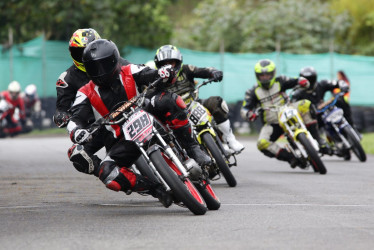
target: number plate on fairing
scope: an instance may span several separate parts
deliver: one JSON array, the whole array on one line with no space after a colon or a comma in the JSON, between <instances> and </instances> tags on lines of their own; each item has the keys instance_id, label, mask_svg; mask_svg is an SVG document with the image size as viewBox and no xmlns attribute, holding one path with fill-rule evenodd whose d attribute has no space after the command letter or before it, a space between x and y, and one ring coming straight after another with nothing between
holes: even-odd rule
<instances>
[{"instance_id":1,"label":"number plate on fairing","mask_svg":"<svg viewBox=\"0 0 374 250\"><path fill-rule=\"evenodd\" d=\"M123 124L122 129L126 140L137 141L147 141L149 136L152 132L153 122L153 117L151 116L143 110L139 110L139 111L130 116L128 120Z\"/></svg>"},{"instance_id":2,"label":"number plate on fairing","mask_svg":"<svg viewBox=\"0 0 374 250\"><path fill-rule=\"evenodd\" d=\"M199 103L196 102L191 105L193 105L190 109L190 111L188 115L188 117L193 124L196 125L200 124L204 119L207 120L208 113L204 106Z\"/></svg>"}]
</instances>

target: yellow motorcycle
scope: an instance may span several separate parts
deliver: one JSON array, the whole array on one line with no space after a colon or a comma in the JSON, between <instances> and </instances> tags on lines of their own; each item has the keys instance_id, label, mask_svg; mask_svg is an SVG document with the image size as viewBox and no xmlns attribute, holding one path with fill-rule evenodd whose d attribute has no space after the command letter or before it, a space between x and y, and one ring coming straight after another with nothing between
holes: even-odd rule
<instances>
[{"instance_id":1,"label":"yellow motorcycle","mask_svg":"<svg viewBox=\"0 0 374 250\"><path fill-rule=\"evenodd\" d=\"M319 149L318 143L312 136L306 127L301 116L296 107L288 102L283 106L274 105L264 108L258 108L256 111L257 115L261 110L265 111L268 110L274 111L278 113L278 119L280 127L284 130L284 136L287 140L285 147L294 155L305 168L312 165L314 172L318 172L321 174L326 174L327 170L318 153Z\"/></svg>"},{"instance_id":2,"label":"yellow motorcycle","mask_svg":"<svg viewBox=\"0 0 374 250\"><path fill-rule=\"evenodd\" d=\"M194 135L204 151L212 157L213 164L202 171L207 171L211 180L216 180L220 178L221 174L223 175L227 183L231 187L237 186L237 182L229 167L237 165L235 154L229 152L226 150L219 130L214 128L215 122L210 112L202 104L197 101L198 99L199 88L213 81L211 78L211 80L205 81L196 87L193 93L188 92L182 95L181 96L187 105L188 109L188 117L193 127Z\"/></svg>"}]
</instances>

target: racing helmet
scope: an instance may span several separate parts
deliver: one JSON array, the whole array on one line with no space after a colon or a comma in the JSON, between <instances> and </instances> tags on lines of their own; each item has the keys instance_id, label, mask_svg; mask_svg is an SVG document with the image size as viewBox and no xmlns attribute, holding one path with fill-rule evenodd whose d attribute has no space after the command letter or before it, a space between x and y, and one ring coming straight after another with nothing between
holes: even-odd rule
<instances>
[{"instance_id":1,"label":"racing helmet","mask_svg":"<svg viewBox=\"0 0 374 250\"><path fill-rule=\"evenodd\" d=\"M37 97L37 88L35 84L32 84L28 85L25 89L25 97L29 99L28 100L32 101L36 99Z\"/></svg>"},{"instance_id":2,"label":"racing helmet","mask_svg":"<svg viewBox=\"0 0 374 250\"><path fill-rule=\"evenodd\" d=\"M165 65L170 63L175 62L174 68L176 73L176 76L178 76L182 68L183 62L183 58L181 53L178 48L172 45L165 45L163 46L162 46L158 49L154 58L154 61L157 69L158 69Z\"/></svg>"},{"instance_id":3,"label":"racing helmet","mask_svg":"<svg viewBox=\"0 0 374 250\"><path fill-rule=\"evenodd\" d=\"M20 93L21 89L21 87L18 81L12 81L8 86L8 90L10 95L13 100L16 100L18 97Z\"/></svg>"},{"instance_id":4,"label":"racing helmet","mask_svg":"<svg viewBox=\"0 0 374 250\"><path fill-rule=\"evenodd\" d=\"M274 62L268 59L262 59L255 64L255 73L257 81L257 84L261 87L266 89L270 89L272 85L273 85L275 81L276 67Z\"/></svg>"},{"instance_id":5,"label":"racing helmet","mask_svg":"<svg viewBox=\"0 0 374 250\"><path fill-rule=\"evenodd\" d=\"M100 39L100 36L94 29L90 28L86 28L82 29L79 29L74 32L69 42L69 48L70 54L76 67L81 70L85 72L86 72L85 68L82 62L82 55L85 47L91 42L95 40Z\"/></svg>"},{"instance_id":6,"label":"racing helmet","mask_svg":"<svg viewBox=\"0 0 374 250\"><path fill-rule=\"evenodd\" d=\"M316 70L312 67L305 67L300 70L299 76L306 78L309 82L310 84L309 89L313 89L315 85L317 78L317 74Z\"/></svg>"},{"instance_id":7,"label":"racing helmet","mask_svg":"<svg viewBox=\"0 0 374 250\"><path fill-rule=\"evenodd\" d=\"M120 68L119 60L120 56L117 46L111 41L106 39L98 39L88 44L83 53L82 60L87 74L94 83L97 86L106 88L110 87L112 83L118 76Z\"/></svg>"}]
</instances>

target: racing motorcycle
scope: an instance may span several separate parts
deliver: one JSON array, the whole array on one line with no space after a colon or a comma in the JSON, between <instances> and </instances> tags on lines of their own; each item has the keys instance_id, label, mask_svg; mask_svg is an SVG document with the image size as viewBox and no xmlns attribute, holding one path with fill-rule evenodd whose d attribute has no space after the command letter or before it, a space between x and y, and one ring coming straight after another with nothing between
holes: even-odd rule
<instances>
[{"instance_id":1,"label":"racing motorcycle","mask_svg":"<svg viewBox=\"0 0 374 250\"><path fill-rule=\"evenodd\" d=\"M215 122L210 112L202 104L197 101L200 87L204 86L213 81L213 78L198 85L193 93L188 92L181 96L188 107L188 118L193 127L194 134L197 140L207 154L210 155L213 160L213 164L206 167L210 177L213 181L219 179L221 174L223 175L227 183L230 187L234 187L237 185L237 181L231 171L230 167L237 165L236 158L233 152L227 150L229 145L225 145L222 139L222 135L218 129L215 129Z\"/></svg>"},{"instance_id":2,"label":"racing motorcycle","mask_svg":"<svg viewBox=\"0 0 374 250\"><path fill-rule=\"evenodd\" d=\"M312 136L306 127L301 116L296 108L291 105L288 98L285 104L281 106L279 105L273 105L264 108L262 107L257 108L255 111L258 117L260 111L264 111L269 110L277 112L278 116L279 126L283 129L284 133L284 137L286 138L287 142L285 146L298 160L305 169L311 166L315 172L322 174L326 174L327 170L318 153L319 149L318 143Z\"/></svg>"},{"instance_id":3,"label":"racing motorcycle","mask_svg":"<svg viewBox=\"0 0 374 250\"><path fill-rule=\"evenodd\" d=\"M333 144L334 154L343 157L347 160L350 160L350 151L354 151L353 152L361 162L365 162L367 158L366 154L360 142L361 139L359 134L352 127L347 121L344 117L344 113L342 109L335 106L337 100L345 93L338 93L335 97L328 101L321 104L317 107L317 114L321 114L328 141Z\"/></svg>"},{"instance_id":4,"label":"racing motorcycle","mask_svg":"<svg viewBox=\"0 0 374 250\"><path fill-rule=\"evenodd\" d=\"M148 89L155 87L160 79L154 82L140 94L125 102L118 108L93 123L89 129L90 133L93 134L102 126L116 124L121 126L125 139L135 142L141 153L142 157L137 162L136 166L141 174L146 176L153 181L161 184L167 191L171 193L175 204L186 207L196 215L202 215L206 213L207 209L216 210L220 208L220 201L211 186L209 180L201 169L193 159L189 158L186 152L180 145L173 134L171 129L163 124L151 114L143 108L148 99L145 96Z\"/></svg>"}]
</instances>

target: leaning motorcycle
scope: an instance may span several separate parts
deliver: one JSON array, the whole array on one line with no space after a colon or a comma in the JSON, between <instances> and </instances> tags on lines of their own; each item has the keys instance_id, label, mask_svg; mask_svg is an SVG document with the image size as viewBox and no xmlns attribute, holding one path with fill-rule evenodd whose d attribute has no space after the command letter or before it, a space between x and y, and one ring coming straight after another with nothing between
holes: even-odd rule
<instances>
[{"instance_id":1,"label":"leaning motorcycle","mask_svg":"<svg viewBox=\"0 0 374 250\"><path fill-rule=\"evenodd\" d=\"M347 121L344 117L344 113L342 109L335 106L337 100L345 93L338 93L334 98L328 101L321 104L317 107L317 114L321 114L321 117L323 121L324 127L326 131L327 138L331 144L333 144L334 153L339 156L344 157L348 160L350 159L350 151L354 151L353 152L361 162L365 162L367 158L366 154L360 142L361 139L358 133L352 127Z\"/></svg>"},{"instance_id":2,"label":"leaning motorcycle","mask_svg":"<svg viewBox=\"0 0 374 250\"><path fill-rule=\"evenodd\" d=\"M152 180L161 184L167 191L171 193L174 199L174 203L187 208L196 215L202 215L206 213L207 209L216 210L220 207L220 202L207 179L201 173L201 169L194 160L189 158L177 141L170 128L167 127L152 115L144 110L143 106L147 99L145 97L147 90L146 88L143 93L123 103L120 107L99 119L90 127L89 131L93 135L101 126L108 125L120 125L125 139L135 142L141 152L143 163L136 165L140 172ZM148 89L156 86L160 80L156 80Z\"/></svg>"},{"instance_id":3,"label":"leaning motorcycle","mask_svg":"<svg viewBox=\"0 0 374 250\"><path fill-rule=\"evenodd\" d=\"M256 110L257 115L262 110L264 111L269 110L277 112L278 116L279 126L284 130L284 136L287 140L285 147L295 156L305 169L306 168L312 165L313 171L322 174L326 174L327 170L318 153L319 149L318 142L312 137L310 133L307 129L300 114L297 109L290 104L288 100L283 106L274 105L264 108L261 107Z\"/></svg>"},{"instance_id":4,"label":"leaning motorcycle","mask_svg":"<svg viewBox=\"0 0 374 250\"><path fill-rule=\"evenodd\" d=\"M181 95L182 98L188 106L188 118L193 127L194 134L199 144L203 146L204 151L213 158L213 164L209 166L205 166L205 170L208 172L211 179L216 180L220 178L221 173L230 187L236 187L237 182L229 167L237 165L234 153L226 150L220 131L214 128L215 122L210 112L202 104L197 101L198 99L199 88L213 81L213 79L209 79L211 80L205 81L196 87L193 93L189 92ZM227 144L226 148L228 148Z\"/></svg>"}]
</instances>

